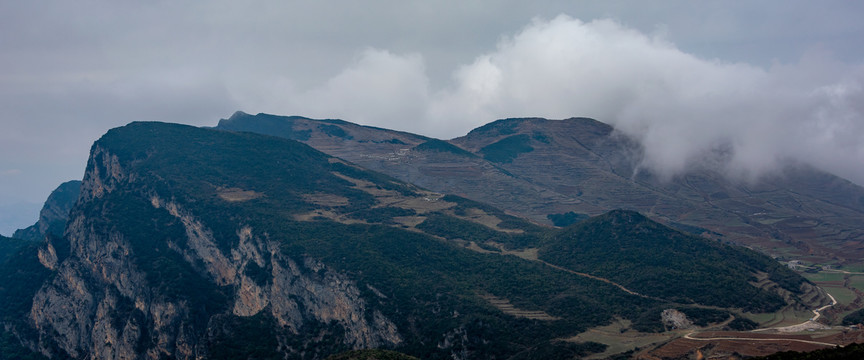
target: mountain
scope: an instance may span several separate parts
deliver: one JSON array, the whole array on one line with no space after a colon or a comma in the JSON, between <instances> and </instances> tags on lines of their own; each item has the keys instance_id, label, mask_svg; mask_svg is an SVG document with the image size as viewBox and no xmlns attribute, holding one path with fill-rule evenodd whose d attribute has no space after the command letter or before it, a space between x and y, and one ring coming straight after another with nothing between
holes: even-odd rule
<instances>
[{"instance_id":1,"label":"mountain","mask_svg":"<svg viewBox=\"0 0 864 360\"><path fill-rule=\"evenodd\" d=\"M666 309L694 309L702 305L736 304L733 300L675 294L684 281L701 290L722 279L755 295L747 304L751 309L774 310L783 305L806 307L827 301L802 278L787 269L766 267L772 261L763 255L677 232L630 212L616 212L563 229L541 226L479 202L433 192L360 167L296 141L264 135L206 129L166 123L134 123L111 130L94 143L79 194L62 237L48 234L42 242L26 247L0 267L0 315L4 330L0 350L38 357L27 349L52 358L272 358L321 359L353 349L385 348L424 359L511 358L545 358L582 356L603 351L606 345L559 340L617 319L631 319L634 330L663 331L659 313ZM569 256L557 257L549 253L579 248L581 240L599 242L630 236L629 226L614 227L590 240L590 224L636 224L639 234L654 241L639 245L653 252L649 244L671 237L676 247L711 250L734 258L751 258L748 267L733 271L714 263L716 256L697 257L661 275L670 283L658 283L652 293L626 282L626 274L604 273L610 277L577 271ZM426 151L459 154L457 149L425 139ZM702 267L727 271L694 279L686 275ZM754 281L763 274L783 280L769 287ZM630 259L621 256L606 263L628 268ZM721 320L740 310L729 308L719 311ZM720 297L740 295L714 292Z\"/></svg>"},{"instance_id":2,"label":"mountain","mask_svg":"<svg viewBox=\"0 0 864 360\"><path fill-rule=\"evenodd\" d=\"M17 230L12 236L16 238L34 241L40 241L48 233L58 236L62 236L70 211L78 197L80 191L81 181L73 180L64 183L58 186L49 196L41 209L38 221L33 225L24 229Z\"/></svg>"},{"instance_id":3,"label":"mountain","mask_svg":"<svg viewBox=\"0 0 864 360\"><path fill-rule=\"evenodd\" d=\"M221 120L216 128L281 136L302 132L303 136L293 137L326 153L435 191L457 194L542 222L569 214L574 218L598 215L614 209L632 209L671 226L700 235L751 246L779 257L807 257L812 260L848 264L864 261L864 232L859 225L864 219L864 189L850 182L802 164L790 164L780 173L749 182L731 180L707 165L671 179L662 179L639 166L643 157L641 145L608 125L589 118L554 120L535 118L519 118L498 120L473 130L463 137L445 141L333 120L319 121L304 118L236 113L230 118ZM381 139L396 139L400 142L386 143ZM318 130L325 124L329 130Z\"/></svg>"},{"instance_id":4,"label":"mountain","mask_svg":"<svg viewBox=\"0 0 864 360\"><path fill-rule=\"evenodd\" d=\"M513 175L567 196L578 198L582 202L573 206L571 212L593 214L592 208L612 209L625 208L639 211L666 223L715 237L720 233L727 240L758 247L764 251L782 256L814 256L827 260L857 262L864 258L864 253L857 243L864 239L864 231L858 226L864 218L864 189L850 182L801 164L791 164L780 174L766 177L750 183L733 181L709 166L691 169L687 174L663 181L646 169L639 169L641 147L609 126L591 119L575 118L563 120L525 119L507 119L497 121L471 131L468 135L450 141L467 150L487 155L502 143L520 141L523 147L506 147L521 150L511 155L509 161L494 159L498 165Z\"/></svg>"},{"instance_id":5,"label":"mountain","mask_svg":"<svg viewBox=\"0 0 864 360\"><path fill-rule=\"evenodd\" d=\"M542 221L547 213L566 212L581 200L562 195L515 176L492 162L448 142L407 133L359 125L339 120L315 120L299 117L284 117L264 114L252 115L239 112L218 122L217 129L252 132L283 137L300 141L330 155L341 158L368 169L384 173L406 182L439 192L459 195L483 202ZM592 214L601 214L604 209L592 208Z\"/></svg>"}]
</instances>

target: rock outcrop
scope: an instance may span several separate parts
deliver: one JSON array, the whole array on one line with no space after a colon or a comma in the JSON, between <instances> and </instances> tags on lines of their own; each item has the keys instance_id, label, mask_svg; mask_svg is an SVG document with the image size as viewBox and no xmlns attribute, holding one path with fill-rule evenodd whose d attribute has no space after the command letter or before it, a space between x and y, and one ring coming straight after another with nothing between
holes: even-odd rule
<instances>
[{"instance_id":1,"label":"rock outcrop","mask_svg":"<svg viewBox=\"0 0 864 360\"><path fill-rule=\"evenodd\" d=\"M56 276L39 290L33 300L29 318L39 335L38 351L48 356L103 359L155 359L167 357L186 359L207 357L207 325L216 316L250 317L266 311L283 327L297 335L310 322L340 326L344 331L343 343L354 349L396 346L402 341L396 326L379 312L368 309L355 282L312 258L294 259L282 254L276 244L249 226L236 223L236 238L232 247L225 249L204 222L176 201L168 200L149 186L107 149L95 145L81 189L78 206L72 211L65 239L69 243L71 255L60 263L53 246L49 243L39 251L39 260L46 268L56 271ZM147 200L150 212L163 212L177 221L184 230L183 237L167 239L166 249L176 253L214 287L227 295L228 308L222 312L201 313L194 301L165 294L178 289L160 289L153 276L133 259L141 256L126 230L112 226L112 203L104 200L116 193ZM252 267L259 269L257 273L249 274ZM267 269L263 277L260 269Z\"/></svg>"}]
</instances>

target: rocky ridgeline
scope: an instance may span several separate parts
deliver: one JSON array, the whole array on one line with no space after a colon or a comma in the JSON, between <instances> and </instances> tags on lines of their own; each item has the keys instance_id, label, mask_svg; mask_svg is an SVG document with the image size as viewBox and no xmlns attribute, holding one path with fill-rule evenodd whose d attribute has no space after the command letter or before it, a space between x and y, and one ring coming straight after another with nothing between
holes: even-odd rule
<instances>
[{"instance_id":1,"label":"rocky ridgeline","mask_svg":"<svg viewBox=\"0 0 864 360\"><path fill-rule=\"evenodd\" d=\"M41 264L57 273L51 282L42 287L34 297L30 317L38 334L37 350L48 356L60 356L58 349L75 358L120 359L176 357L181 358L197 358L206 355L206 334L219 329L202 331L193 327L196 312L187 301L173 301L158 293L129 255L136 252L121 231L100 231L106 219L95 218L81 209L103 206L102 200L113 192L133 189L140 194L148 194L153 211L166 211L183 225L186 233L185 244L168 244L191 264L201 264L212 282L231 289L231 313L248 318L266 310L283 327L296 334L310 318L323 323L336 322L345 329L343 342L351 348L372 348L399 344L401 339L393 323L379 313L368 310L355 283L319 262L308 258L299 263L281 254L276 246L249 227L237 225L237 245L227 251L220 250L207 226L176 202L166 200L143 184L137 184L138 175L130 172L109 150L96 147L82 185L81 203L71 214L66 236L71 243L71 255L59 264L53 245L48 242L39 253ZM266 260L273 266L262 285L245 272L251 262L263 268Z\"/></svg>"}]
</instances>

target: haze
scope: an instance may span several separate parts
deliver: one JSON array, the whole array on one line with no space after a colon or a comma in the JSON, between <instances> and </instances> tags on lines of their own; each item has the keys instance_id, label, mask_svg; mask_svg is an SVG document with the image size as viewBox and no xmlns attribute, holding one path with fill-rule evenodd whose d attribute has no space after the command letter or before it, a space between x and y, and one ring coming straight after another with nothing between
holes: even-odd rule
<instances>
[{"instance_id":1,"label":"haze","mask_svg":"<svg viewBox=\"0 0 864 360\"><path fill-rule=\"evenodd\" d=\"M708 1L702 2L549 1L542 4L517 2L389 1L366 3L331 1L304 3L278 1L233 2L227 1L126 3L102 1L0 2L0 122L0 234L35 223L39 206L51 190L65 180L81 179L90 144L108 129L138 120L155 120L211 126L236 110L345 120L447 139L498 118L525 116L556 118L587 116L615 125L620 131L643 141L646 155L643 166L669 177L682 174L691 166L722 157L716 166L730 176L752 179L772 171L787 161L806 162L864 185L864 54L863 3L846 1L777 1L749 2Z\"/></svg>"}]
</instances>

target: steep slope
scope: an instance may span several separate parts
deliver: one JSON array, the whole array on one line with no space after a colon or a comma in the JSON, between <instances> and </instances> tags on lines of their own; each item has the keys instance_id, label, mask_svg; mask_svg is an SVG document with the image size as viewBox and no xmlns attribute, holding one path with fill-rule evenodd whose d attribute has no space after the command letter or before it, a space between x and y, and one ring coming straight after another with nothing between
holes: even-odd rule
<instances>
[{"instance_id":1,"label":"steep slope","mask_svg":"<svg viewBox=\"0 0 864 360\"><path fill-rule=\"evenodd\" d=\"M50 233L56 236L62 236L70 212L79 195L81 183L81 181L73 180L64 183L58 186L49 196L41 209L38 221L33 225L24 229L17 230L12 236L16 238L34 241L41 241L45 235Z\"/></svg>"},{"instance_id":2,"label":"steep slope","mask_svg":"<svg viewBox=\"0 0 864 360\"><path fill-rule=\"evenodd\" d=\"M609 126L591 119L575 118L563 120L528 119L510 119L500 120L474 130L464 137L452 140L454 144L485 157L515 176L582 201L573 205L570 212L596 214L595 209L627 208L640 211L671 224L684 224L692 231L725 235L726 239L755 246L782 256L816 256L824 260L838 259L852 262L864 260L864 250L858 244L864 237L864 231L858 226L864 218L864 189L849 182L801 164L789 164L783 174L761 179L753 183L736 182L706 166L670 180L660 180L645 169L637 169L642 155L639 145L617 133ZM537 209L543 212L550 211L549 205L537 204Z\"/></svg>"},{"instance_id":3,"label":"steep slope","mask_svg":"<svg viewBox=\"0 0 864 360\"><path fill-rule=\"evenodd\" d=\"M559 351L548 340L577 333L616 317L637 318L658 302L629 294L612 285L515 257L469 250L453 241L419 231L432 216L490 221L490 232L503 221L463 199L433 194L333 158L297 142L257 135L232 133L159 123L135 123L110 131L94 144L79 198L62 240L50 238L24 260L39 264L46 275L42 283L28 283L35 295L24 299L32 305L26 313L13 309L5 313L10 334L22 334L22 343L52 357L95 358L217 358L258 357L320 358L349 349L388 347L423 358L506 357L518 353ZM517 233L528 224L510 218L503 230ZM505 299L514 307L506 314L488 299Z\"/></svg>"}]
</instances>

